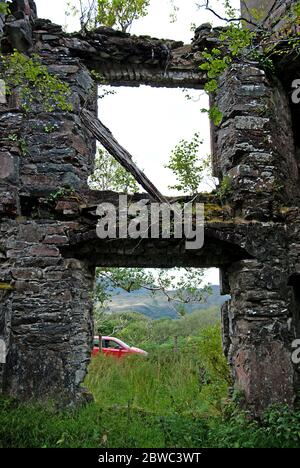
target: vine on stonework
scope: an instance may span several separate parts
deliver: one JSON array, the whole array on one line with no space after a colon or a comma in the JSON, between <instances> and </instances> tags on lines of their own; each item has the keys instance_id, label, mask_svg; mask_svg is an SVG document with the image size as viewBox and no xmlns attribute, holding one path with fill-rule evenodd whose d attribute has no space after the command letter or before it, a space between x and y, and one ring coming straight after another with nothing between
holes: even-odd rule
<instances>
[{"instance_id":1,"label":"vine on stonework","mask_svg":"<svg viewBox=\"0 0 300 468\"><path fill-rule=\"evenodd\" d=\"M47 67L42 64L38 55L34 55L29 57L15 50L12 54L6 55L1 55L0 49L0 77L5 83L5 90L8 96L14 91L12 90L18 88L23 110L27 112L36 104L42 105L45 111L51 112L57 109L64 111L72 111L73 108L70 101L71 92L68 85L55 76L49 73ZM9 3L0 1L0 15L8 15L10 11Z\"/></svg>"},{"instance_id":2,"label":"vine on stonework","mask_svg":"<svg viewBox=\"0 0 300 468\"><path fill-rule=\"evenodd\" d=\"M218 88L218 79L230 66L234 62L238 62L242 56L258 62L265 71L273 74L275 70L273 59L275 55L286 54L293 50L300 48L300 33L295 33L295 25L300 25L300 1L293 5L287 15L285 25L277 33L277 38L283 32L285 36L289 36L285 42L285 46L279 50L275 50L276 42L272 37L272 31L263 28L261 15L257 12L251 10L252 17L258 21L257 28L252 29L245 27L245 19L234 19L235 10L230 5L230 1L225 1L225 10L228 17L226 21L230 24L220 32L219 39L219 47L215 47L211 50L205 49L201 56L206 60L198 67L207 73L207 80L205 86L205 91L209 94L215 94ZM217 106L213 106L209 109L202 109L202 112L207 112L211 120L218 126L222 121L223 115ZM208 6L207 1L206 8L212 11Z\"/></svg>"},{"instance_id":3,"label":"vine on stonework","mask_svg":"<svg viewBox=\"0 0 300 468\"><path fill-rule=\"evenodd\" d=\"M30 111L33 106L37 104L42 105L45 111L51 112L57 109L68 112L73 110L70 100L71 92L68 85L53 75L49 73L47 67L42 64L38 55L34 55L29 57L15 50L12 54L0 56L2 68L2 76L6 85L6 91L8 95L12 94L14 89L18 89L21 101L22 109L26 112Z\"/></svg>"},{"instance_id":4,"label":"vine on stonework","mask_svg":"<svg viewBox=\"0 0 300 468\"><path fill-rule=\"evenodd\" d=\"M211 50L206 49L202 54L202 56L206 61L200 65L200 70L207 72L207 80L205 86L205 91L209 94L214 94L218 88L218 78L229 68L231 64L244 54L245 50L249 48L253 45L255 37L255 33L249 29L242 28L242 25L231 24L228 28L221 32L219 37L220 47L216 47ZM208 110L203 108L201 112L208 112L210 118L217 126L221 123L223 115L217 106L213 106Z\"/></svg>"}]
</instances>

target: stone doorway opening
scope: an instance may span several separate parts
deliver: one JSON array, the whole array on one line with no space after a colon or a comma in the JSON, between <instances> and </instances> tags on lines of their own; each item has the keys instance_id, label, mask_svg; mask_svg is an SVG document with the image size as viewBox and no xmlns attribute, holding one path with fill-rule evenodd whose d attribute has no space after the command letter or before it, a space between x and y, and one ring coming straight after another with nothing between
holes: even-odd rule
<instances>
[{"instance_id":1,"label":"stone doorway opening","mask_svg":"<svg viewBox=\"0 0 300 468\"><path fill-rule=\"evenodd\" d=\"M224 363L224 375L226 370L225 358L221 349L221 306L229 297L221 297L219 285L213 284L211 292L204 290L202 302L187 302L183 307L177 302L170 302L171 295L176 301L176 293L170 285L168 290L160 290L154 294L147 285L136 290L131 286L129 277L124 278L124 269L120 268L115 271L114 279L118 279L126 287L134 289L130 293L114 284L111 289L113 294L106 310L97 307L99 303L94 304L95 336L101 336L105 345L105 349L98 351L91 361L85 384L94 397L96 402L122 405L127 399L133 407L142 407L145 403L148 410L152 410L157 399L159 404L163 398L166 405L172 409L172 401L167 402L169 395L173 395L178 404L180 400L179 394L185 384L184 379L190 379L191 385L195 389L194 404L200 404L205 395L198 393L207 385L215 385L208 377L208 372L200 358L204 336L211 337L212 341L210 345L214 357L218 356L218 363ZM147 357L139 355L129 356L114 348L115 340L108 345L108 337L112 337L128 345L149 352ZM203 269L203 283L218 282L218 272L216 268L214 277ZM177 282L179 288L182 281L180 277L187 273L183 271L166 270L171 275L178 276ZM159 269L147 269L146 273L154 276L158 283ZM168 375L177 373L177 378L184 362L186 366L186 374L176 381L176 375ZM133 280L139 280L140 269L132 268ZM143 401L141 392L149 393L149 398ZM109 396L105 394L105 384L111 389ZM119 392L115 391L115 381L119 382ZM194 273L198 273L201 269L194 269ZM177 290L177 298L181 295ZM96 281L95 293L98 286ZM98 270L98 282L100 275Z\"/></svg>"}]
</instances>

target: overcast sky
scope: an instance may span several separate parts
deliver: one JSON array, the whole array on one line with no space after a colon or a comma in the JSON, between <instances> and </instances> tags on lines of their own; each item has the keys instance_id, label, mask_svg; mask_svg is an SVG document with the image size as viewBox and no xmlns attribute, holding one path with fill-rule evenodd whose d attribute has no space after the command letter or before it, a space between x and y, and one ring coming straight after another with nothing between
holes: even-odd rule
<instances>
[{"instance_id":1,"label":"overcast sky","mask_svg":"<svg viewBox=\"0 0 300 468\"><path fill-rule=\"evenodd\" d=\"M203 143L200 151L203 156L210 154L210 140L209 123L207 115L200 112L201 108L207 108L208 104L207 96L203 92L197 91L189 92L193 99L188 101L182 89L158 89L145 86L137 88L117 88L115 95L108 96L99 101L99 117L110 129L119 142L132 154L138 164L164 194L173 194L167 187L174 182L174 178L170 171L163 167L175 146L182 139L191 139L195 132L199 132ZM175 3L180 9L176 23L170 23L170 13L172 9L170 0L151 0L148 16L135 22L132 27L131 32L133 34L180 40L190 44L193 34L190 29L193 22L197 26L206 22L210 22L216 25L221 23L212 14L196 7L196 4L205 3L200 0L175 0ZM78 29L78 21L74 18L67 18L65 14L67 1L63 0L36 0L39 17L51 19L55 23L63 25L70 31ZM205 278L214 284L219 282L218 270L210 269ZM213 0L210 2L222 14L221 1ZM233 0L232 4L238 9L239 0ZM209 186L205 183L201 189L209 191Z\"/></svg>"}]
</instances>

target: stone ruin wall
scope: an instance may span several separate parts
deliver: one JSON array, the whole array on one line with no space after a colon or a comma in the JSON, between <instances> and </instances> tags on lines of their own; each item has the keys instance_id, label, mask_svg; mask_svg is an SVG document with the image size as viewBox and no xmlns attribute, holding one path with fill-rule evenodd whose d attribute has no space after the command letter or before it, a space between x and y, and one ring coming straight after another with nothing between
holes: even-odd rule
<instances>
[{"instance_id":1,"label":"stone ruin wall","mask_svg":"<svg viewBox=\"0 0 300 468\"><path fill-rule=\"evenodd\" d=\"M50 215L46 207L43 214L36 204L39 196L46 199L62 187L71 187L78 193L87 188L87 178L91 172L95 151L95 142L84 129L79 116L79 106L87 102L90 108L95 110L95 88L89 73L79 60L70 56L59 44L61 29L46 23L46 29L37 23L35 27L34 38L36 49L51 72L55 73L68 82L72 90L73 112L67 115L62 113L45 113L41 108L24 117L16 101L1 109L0 118L1 147L0 152L0 211L2 220L0 227L1 282L13 284L13 293L1 290L1 335L5 338L9 351L2 378L4 391L12 395L25 398L33 394L37 398L43 398L46 392L50 398L68 391L68 398L74 398L85 375L90 354L92 330L91 306L91 294L94 274L85 263L73 258L64 259L59 249L68 243L68 232L77 225L73 201L63 202L57 208L57 215ZM26 149L21 149L19 139L26 138ZM18 135L17 141L10 140L12 135Z\"/></svg>"},{"instance_id":2,"label":"stone ruin wall","mask_svg":"<svg viewBox=\"0 0 300 468\"><path fill-rule=\"evenodd\" d=\"M231 201L235 208L235 216L250 224L244 227L244 235L253 244L246 249L254 257L222 268L223 292L231 294L232 300L223 306L222 315L224 348L232 367L236 387L245 390L248 403L255 408L262 408L279 401L289 403L293 400L299 376L295 375L291 359L290 345L295 337L295 324L300 321L295 308L293 291L289 285L289 277L294 268L293 257L299 249L299 240L292 244L289 236L298 231L298 210L289 214L294 224L289 235L283 214L287 206L294 206L298 199L299 191L299 177L293 140L291 115L287 95L279 82L273 83L254 62L234 65L223 77L218 96L217 103L224 116L222 124L215 136L215 175L221 179L225 176L231 177L233 192ZM255 224L257 230L251 233Z\"/></svg>"},{"instance_id":3,"label":"stone ruin wall","mask_svg":"<svg viewBox=\"0 0 300 468\"><path fill-rule=\"evenodd\" d=\"M114 33L104 28L93 38L67 37L59 27L43 20L36 20L33 26L33 47L51 71L62 77L71 86L74 111L70 113L46 113L38 108L26 117L21 113L17 96L12 96L4 106L0 106L0 337L6 341L8 353L6 365L0 365L0 386L3 392L23 399L52 397L67 401L80 399L84 392L81 388L89 361L93 335L91 294L96 266L106 265L119 266L215 266L221 268L223 293L233 297L222 309L223 345L231 366L236 389L241 390L250 409L257 413L274 402L293 404L300 385L299 371L291 363L291 343L299 335L300 237L299 196L299 178L292 119L288 94L279 80L269 79L256 63L241 63L232 67L221 79L217 103L224 116L221 128L212 130L214 174L221 179L230 175L234 190L228 207L220 210L219 219L207 220L205 246L202 252L187 253L181 245L163 241L156 243L147 240L137 249L127 242L105 243L96 238L95 228L97 221L95 206L107 195L90 191L86 181L92 171L96 142L82 124L79 108L84 105L96 113L95 86L89 71L92 67L105 75L112 84L201 87L204 80L198 71L197 62L203 46L214 42L214 33L205 27L197 32L192 48L165 40L173 58L167 78L165 70L164 42ZM54 200L50 197L62 187L72 187L73 193ZM205 198L211 205L216 203L212 195ZM26 150L19 142L24 136L26 141Z\"/></svg>"}]
</instances>

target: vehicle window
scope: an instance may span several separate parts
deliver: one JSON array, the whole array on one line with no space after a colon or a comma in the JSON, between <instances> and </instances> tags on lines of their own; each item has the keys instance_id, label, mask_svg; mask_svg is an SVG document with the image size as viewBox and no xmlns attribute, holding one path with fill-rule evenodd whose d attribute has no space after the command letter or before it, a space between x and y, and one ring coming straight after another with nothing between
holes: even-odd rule
<instances>
[{"instance_id":1,"label":"vehicle window","mask_svg":"<svg viewBox=\"0 0 300 468\"><path fill-rule=\"evenodd\" d=\"M94 338L94 345L95 347L99 347L99 338Z\"/></svg>"},{"instance_id":2,"label":"vehicle window","mask_svg":"<svg viewBox=\"0 0 300 468\"><path fill-rule=\"evenodd\" d=\"M127 346L129 345L125 343L119 339L118 340L121 346L122 347L126 349L130 347L131 346Z\"/></svg>"},{"instance_id":3,"label":"vehicle window","mask_svg":"<svg viewBox=\"0 0 300 468\"><path fill-rule=\"evenodd\" d=\"M117 342L110 340L108 341L108 345L107 347L111 349L122 349L122 348Z\"/></svg>"}]
</instances>

